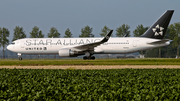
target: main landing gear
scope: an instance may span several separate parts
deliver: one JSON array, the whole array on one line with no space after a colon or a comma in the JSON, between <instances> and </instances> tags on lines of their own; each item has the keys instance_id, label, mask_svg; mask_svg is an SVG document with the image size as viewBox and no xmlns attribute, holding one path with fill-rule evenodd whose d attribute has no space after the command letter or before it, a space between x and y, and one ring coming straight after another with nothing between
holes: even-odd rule
<instances>
[{"instance_id":1,"label":"main landing gear","mask_svg":"<svg viewBox=\"0 0 180 101\"><path fill-rule=\"evenodd\" d=\"M95 56L91 56L91 57L84 56L83 59L86 60L95 60Z\"/></svg>"},{"instance_id":2,"label":"main landing gear","mask_svg":"<svg viewBox=\"0 0 180 101\"><path fill-rule=\"evenodd\" d=\"M21 53L18 53L18 56L19 60L22 60Z\"/></svg>"},{"instance_id":3,"label":"main landing gear","mask_svg":"<svg viewBox=\"0 0 180 101\"><path fill-rule=\"evenodd\" d=\"M86 56L83 57L84 60L95 60L95 56L90 56L93 55L88 52L85 53Z\"/></svg>"}]
</instances>

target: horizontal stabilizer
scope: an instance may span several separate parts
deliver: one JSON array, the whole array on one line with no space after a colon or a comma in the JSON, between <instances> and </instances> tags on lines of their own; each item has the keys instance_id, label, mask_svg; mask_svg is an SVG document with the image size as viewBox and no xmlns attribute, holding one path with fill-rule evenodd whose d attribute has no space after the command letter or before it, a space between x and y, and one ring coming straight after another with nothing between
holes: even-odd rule
<instances>
[{"instance_id":1,"label":"horizontal stabilizer","mask_svg":"<svg viewBox=\"0 0 180 101\"><path fill-rule=\"evenodd\" d=\"M167 42L171 40L168 39L165 39L163 40L151 42L147 42L147 44L153 44L151 45L156 44L162 44Z\"/></svg>"}]
</instances>

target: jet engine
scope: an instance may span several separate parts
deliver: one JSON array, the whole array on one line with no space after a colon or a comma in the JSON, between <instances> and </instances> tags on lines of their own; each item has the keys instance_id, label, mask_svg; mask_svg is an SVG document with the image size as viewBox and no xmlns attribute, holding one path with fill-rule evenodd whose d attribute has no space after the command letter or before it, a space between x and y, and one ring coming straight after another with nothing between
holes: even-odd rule
<instances>
[{"instance_id":1,"label":"jet engine","mask_svg":"<svg viewBox=\"0 0 180 101\"><path fill-rule=\"evenodd\" d=\"M74 52L69 49L60 49L59 52L58 52L60 57L75 57L78 56L74 53L76 52Z\"/></svg>"}]
</instances>

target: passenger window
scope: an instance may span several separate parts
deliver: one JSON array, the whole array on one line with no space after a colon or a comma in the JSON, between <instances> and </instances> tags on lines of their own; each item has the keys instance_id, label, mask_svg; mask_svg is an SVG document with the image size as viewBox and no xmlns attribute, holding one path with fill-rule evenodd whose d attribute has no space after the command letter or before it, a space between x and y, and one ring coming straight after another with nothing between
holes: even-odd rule
<instances>
[{"instance_id":1,"label":"passenger window","mask_svg":"<svg viewBox=\"0 0 180 101\"><path fill-rule=\"evenodd\" d=\"M45 46L43 50L47 50L47 48Z\"/></svg>"}]
</instances>

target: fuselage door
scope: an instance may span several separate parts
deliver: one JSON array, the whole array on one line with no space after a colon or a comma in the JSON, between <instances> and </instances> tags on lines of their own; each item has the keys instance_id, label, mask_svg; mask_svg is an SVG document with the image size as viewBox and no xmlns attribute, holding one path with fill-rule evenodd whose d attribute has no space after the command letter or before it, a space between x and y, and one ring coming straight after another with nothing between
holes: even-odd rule
<instances>
[{"instance_id":1,"label":"fuselage door","mask_svg":"<svg viewBox=\"0 0 180 101\"><path fill-rule=\"evenodd\" d=\"M133 43L133 47L137 47L137 40L134 40Z\"/></svg>"},{"instance_id":2,"label":"fuselage door","mask_svg":"<svg viewBox=\"0 0 180 101\"><path fill-rule=\"evenodd\" d=\"M21 44L21 48L24 48L24 41L21 41L20 46Z\"/></svg>"}]
</instances>

